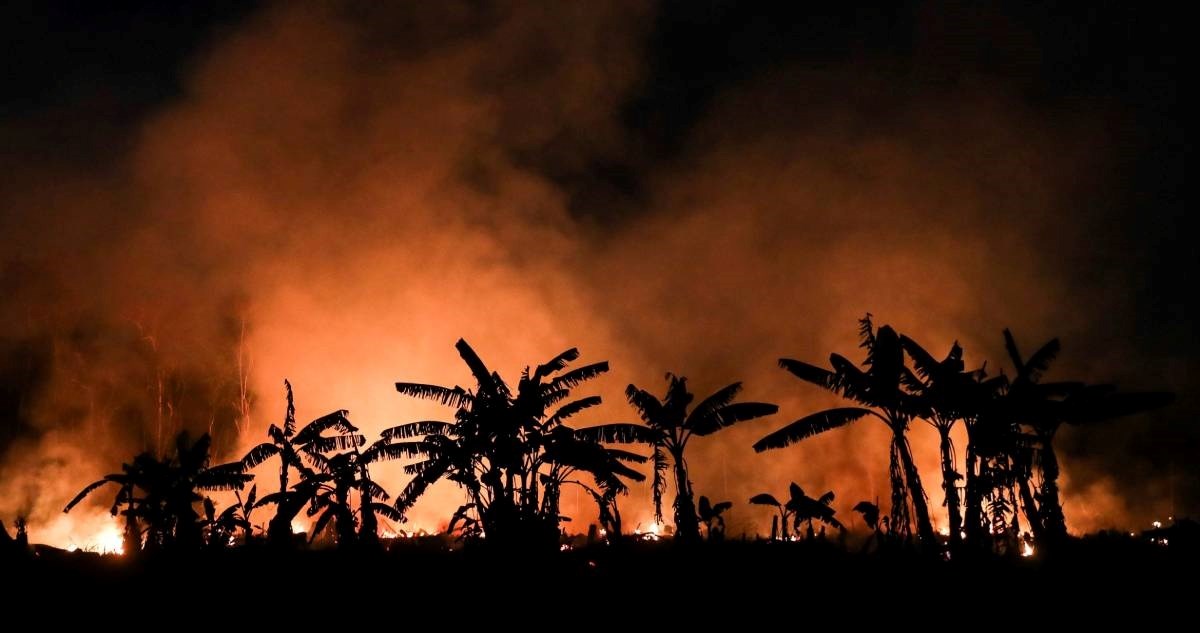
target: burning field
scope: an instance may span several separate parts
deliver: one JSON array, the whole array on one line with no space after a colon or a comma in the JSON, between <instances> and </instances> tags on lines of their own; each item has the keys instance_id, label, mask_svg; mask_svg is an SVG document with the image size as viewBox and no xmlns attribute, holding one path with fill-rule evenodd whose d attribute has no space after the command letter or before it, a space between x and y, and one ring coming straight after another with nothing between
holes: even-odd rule
<instances>
[{"instance_id":1,"label":"burning field","mask_svg":"<svg viewBox=\"0 0 1200 633\"><path fill-rule=\"evenodd\" d=\"M203 17L184 7L12 9L13 71L0 121L0 511L5 539L106 559L191 550L394 548L400 540L458 552L488 541L559 550L584 575L591 551L625 541L633 552L675 541L735 540L758 561L781 547L828 556L998 557L1018 566L1104 538L1153 557L1182 545L1160 532L1197 513L1194 297L1175 282L1198 268L1183 227L1181 121L1170 16L1107 8L1081 18L999 5L972 10L941 2L894 9L788 9L739 3L616 2L591 4L287 2L215 7Z\"/></svg>"}]
</instances>

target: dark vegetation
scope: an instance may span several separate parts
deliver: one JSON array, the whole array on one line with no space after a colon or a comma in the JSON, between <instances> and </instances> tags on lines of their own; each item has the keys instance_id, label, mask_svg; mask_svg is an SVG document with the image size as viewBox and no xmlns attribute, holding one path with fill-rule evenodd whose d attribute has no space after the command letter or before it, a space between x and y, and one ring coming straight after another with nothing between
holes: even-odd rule
<instances>
[{"instance_id":1,"label":"dark vegetation","mask_svg":"<svg viewBox=\"0 0 1200 633\"><path fill-rule=\"evenodd\" d=\"M347 411L336 411L301 426L296 421L291 384L285 382L288 403L281 425L270 425L265 441L234 462L210 465L210 438L180 435L170 456L143 453L82 490L64 509L69 511L95 492L115 489L110 510L124 525L125 556L121 560L29 546L22 522L15 538L0 530L0 549L14 559L37 560L43 571L73 564L82 576L106 576L137 558L139 567L122 572L131 583L169 572L171 561L186 559L216 575L222 564L270 564L277 573L395 558L421 578L453 578L521 560L561 572L564 578L600 585L654 576L660 563L693 570L702 579L732 573L757 573L802 557L812 574L866 575L897 561L934 573L946 566L993 565L994 574L1026 574L1032 567L1079 564L1099 548L1156 561L1195 542L1195 530L1169 549L1167 536L1138 539L1109 535L1080 540L1067 536L1057 479L1060 472L1052 441L1062 424L1085 425L1162 406L1171 401L1169 393L1119 393L1113 386L1041 380L1060 350L1055 339L1025 357L1010 332L1003 332L1013 373L989 375L985 368L967 369L957 343L941 359L889 326L876 327L868 314L860 323L862 363L832 353L828 368L784 358L780 367L805 381L843 397L848 405L806 415L763 436L755 451L776 450L870 417L890 429L890 505L885 515L876 501L859 501L853 508L872 532L849 539L833 507L834 491L811 497L795 482L781 498L765 492L747 501L776 509L769 538L726 539L723 514L735 504L695 494L685 453L690 440L778 412L773 404L736 401L742 385L735 382L696 402L683 377L669 374L663 397L629 384L625 395L643 423L612 423L580 428L571 425L572 416L601 403L600 397L574 393L610 367L604 361L572 368L580 353L573 348L523 371L514 386L490 369L464 340L455 345L473 379L470 388L403 382L395 384L401 395L438 402L450 409L449 419L415 421L387 429L371 442L350 422ZM445 479L458 485L464 501L441 534L404 539L381 529L381 518L396 527L432 484ZM651 479L656 518L661 521L663 496L673 487L673 548L658 542L658 534L626 534L618 505L630 482ZM913 460L906 433L918 419L936 428L940 438L940 496L951 521L945 534L934 532L924 483ZM559 501L564 488L584 489L597 505L600 527L576 538L565 535ZM394 496L371 478L372 465L402 459L409 483ZM958 472L949 429L959 423L966 429L966 472ZM310 534L293 534L293 521L302 513L313 520ZM235 501L220 510L208 492L232 490ZM269 492L251 471L278 475ZM1036 560L1021 559L1036 547ZM312 549L314 540L333 546Z\"/></svg>"}]
</instances>

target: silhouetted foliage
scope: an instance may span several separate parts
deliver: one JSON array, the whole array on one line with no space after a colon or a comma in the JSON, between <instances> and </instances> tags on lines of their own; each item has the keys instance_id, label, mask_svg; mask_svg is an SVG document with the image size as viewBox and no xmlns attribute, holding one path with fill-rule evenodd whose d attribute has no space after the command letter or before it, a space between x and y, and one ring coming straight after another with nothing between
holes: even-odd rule
<instances>
[{"instance_id":1,"label":"silhouetted foliage","mask_svg":"<svg viewBox=\"0 0 1200 633\"><path fill-rule=\"evenodd\" d=\"M121 512L126 518L126 551L132 553L144 546L148 548L176 548L193 551L202 545L204 525L194 506L204 498L197 492L240 489L253 478L239 461L209 467L210 436L206 433L192 443L186 430L177 436L174 456L162 460L149 453L141 453L130 463L123 465L122 472L111 474L83 489L63 510L68 512L92 492L109 483L118 485L118 492L111 509L114 516Z\"/></svg>"},{"instance_id":2,"label":"silhouetted foliage","mask_svg":"<svg viewBox=\"0 0 1200 633\"><path fill-rule=\"evenodd\" d=\"M349 422L345 410L336 411L316 419L297 431L293 390L289 381L285 380L286 408L282 428L273 424L268 427L267 434L270 441L254 446L242 459L243 468L250 469L274 456L279 458L279 490L258 500L257 506L274 504L277 510L268 525L268 540L275 545L289 545L292 541L292 522L317 493L319 474L328 468L327 452L361 446L366 441ZM290 486L290 472L297 471L302 483L294 489ZM337 435L325 436L326 431L334 431Z\"/></svg>"},{"instance_id":3,"label":"silhouetted foliage","mask_svg":"<svg viewBox=\"0 0 1200 633\"><path fill-rule=\"evenodd\" d=\"M700 529L685 453L688 442L695 436L704 437L737 423L773 414L779 409L773 404L754 402L732 402L743 387L740 382L733 383L713 393L689 411L694 395L688 391L685 378L667 373L668 388L661 402L656 396L631 384L626 389L627 398L646 426L614 424L582 431L593 439L606 442L642 442L652 445L654 466L653 495L656 522L662 523L662 498L666 485L666 471L673 463L676 494L674 506L675 538L687 542L700 540Z\"/></svg>"},{"instance_id":4,"label":"silhouetted foliage","mask_svg":"<svg viewBox=\"0 0 1200 633\"><path fill-rule=\"evenodd\" d=\"M734 505L728 501L712 504L706 496L701 496L698 505L698 518L705 526L709 541L718 541L724 539L725 529L725 522L722 514Z\"/></svg>"},{"instance_id":5,"label":"silhouetted foliage","mask_svg":"<svg viewBox=\"0 0 1200 633\"><path fill-rule=\"evenodd\" d=\"M922 400L920 410L925 420L938 432L943 492L943 504L947 509L948 521L947 532L952 546L960 543L963 533L963 519L958 486L964 476L955 469L956 455L950 434L955 424L962 421L967 428L968 439L974 435L976 422L981 412L987 408L1008 382L1002 377L987 379L985 367L970 371L965 370L962 348L955 342L945 358L939 361L914 340L906 336L900 336L900 344L912 361L915 375L906 374L910 381L908 388ZM968 469L973 475L976 456L968 441ZM978 484L974 478L969 478L969 488Z\"/></svg>"},{"instance_id":6,"label":"silhouetted foliage","mask_svg":"<svg viewBox=\"0 0 1200 633\"><path fill-rule=\"evenodd\" d=\"M768 505L776 508L778 516L773 519L772 527L771 540L778 538L782 540L789 540L790 536L790 527L792 523L793 515L793 510L786 505L780 502L772 495L768 493L761 493L750 498L749 503L756 505Z\"/></svg>"},{"instance_id":7,"label":"silhouetted foliage","mask_svg":"<svg viewBox=\"0 0 1200 633\"><path fill-rule=\"evenodd\" d=\"M596 395L569 401L571 389L609 370L604 361L565 372L566 367L580 356L576 349L569 349L537 367L525 369L514 392L498 373L490 371L466 341L459 340L456 347L476 382L474 390L417 383L396 383L397 391L457 408L454 422L426 421L411 423L385 430L382 436L406 455L421 459L404 467L412 478L393 506L403 515L431 484L444 477L460 485L467 492L469 512L478 520L483 535L493 543L554 545L558 540L560 488L577 473L587 473L602 491L625 492L624 478L642 481L645 477L626 464L646 461L643 456L604 447L596 437L609 433L603 425L584 432L566 425L568 419L601 402Z\"/></svg>"},{"instance_id":8,"label":"silhouetted foliage","mask_svg":"<svg viewBox=\"0 0 1200 633\"><path fill-rule=\"evenodd\" d=\"M10 536L4 523L0 520L0 560L10 557L19 558L28 556L31 552L29 544L26 519L22 516L18 516L14 522L15 534Z\"/></svg>"},{"instance_id":9,"label":"silhouetted foliage","mask_svg":"<svg viewBox=\"0 0 1200 633\"><path fill-rule=\"evenodd\" d=\"M1052 443L1061 424L1085 425L1126 416L1165 406L1174 400L1173 394L1159 392L1145 393L1119 393L1114 385L1088 385L1078 382L1041 383L1041 378L1060 351L1058 339L1051 340L1027 358L1023 358L1011 332L1004 330L1006 350L1015 368L1015 376L992 412L993 426L1008 430L1010 460L1015 466L1013 476L1034 536L1045 542L1061 541L1066 535L1066 525L1058 488L1059 465ZM1041 476L1041 486L1031 495L1030 485L1035 467Z\"/></svg>"},{"instance_id":10,"label":"silhouetted foliage","mask_svg":"<svg viewBox=\"0 0 1200 633\"><path fill-rule=\"evenodd\" d=\"M125 551L221 549L254 540L251 515L259 506L277 505L267 529L268 543L293 544L292 523L302 510L313 520L309 542L329 533L338 547L379 548L379 517L397 523L431 485L444 478L464 489L467 498L450 519L441 546L458 539L550 548L559 542L562 488L572 484L586 491L596 504L599 521L611 543L623 532L617 498L628 491L627 482L646 479L631 466L653 461L653 499L656 523L661 521L668 469L675 475L674 532L678 541L698 542L702 523L710 541L723 539L729 502L695 501L685 452L690 439L777 412L775 404L735 401L742 384L728 384L694 406L685 378L669 374L663 399L629 384L625 395L645 424L611 423L574 429L567 421L601 402L597 395L571 399L572 390L609 369L603 361L567 371L580 354L573 348L523 372L514 390L463 341L455 345L473 378L473 389L404 382L395 384L400 393L454 407L454 421L415 421L387 429L370 445L341 409L297 428L292 384L285 380L287 405L282 425L267 428L268 441L253 447L240 461L210 466L211 437L180 434L169 457L144 452L81 491L63 509L67 513L97 489L112 484L118 488L109 512L124 517ZM869 416L882 420L890 430L891 509L882 517L877 503L862 501L853 506L872 532L865 544L909 541L914 520L921 544L937 545L920 479L906 435L911 419L923 419L937 430L949 538L1012 556L1028 547L1057 543L1066 537L1053 441L1061 425L1087 425L1164 406L1174 398L1167 393L1119 393L1114 386L1040 381L1061 348L1055 338L1024 359L1011 333L1004 330L1005 346L1015 369L1014 377L988 377L984 367L967 371L957 342L940 361L912 339L885 325L876 329L869 314L860 321L860 339L867 356L860 367L838 354L830 355L830 370L785 358L779 364L793 374L860 405L816 412L775 430L753 445L758 452L782 447ZM845 531L835 512L831 491L813 499L792 482L785 503L766 493L753 496L749 503L775 507L771 537L792 540L803 524L810 540L828 527ZM403 458L410 481L395 499L371 477L372 464ZM254 477L247 471L277 456L279 489L260 498L254 485L243 499L241 491ZM968 432L964 488L950 432L960 421ZM0 551L29 551L22 519L15 540L0 528ZM219 511L210 491L231 491L236 501ZM650 446L650 457L611 446L639 443ZM1030 531L1022 535L1021 513Z\"/></svg>"},{"instance_id":11,"label":"silhouetted foliage","mask_svg":"<svg viewBox=\"0 0 1200 633\"><path fill-rule=\"evenodd\" d=\"M808 537L812 538L814 534L813 521L839 529L843 529L843 525L835 518L836 511L831 507L835 494L830 490L817 499L807 496L799 485L793 482L789 486L788 500L782 503L770 493L760 493L749 500L751 504L772 506L776 508L781 529L780 540L792 540L791 533L799 530L801 523L808 523Z\"/></svg>"},{"instance_id":12,"label":"silhouetted foliage","mask_svg":"<svg viewBox=\"0 0 1200 633\"><path fill-rule=\"evenodd\" d=\"M252 486L246 497L242 497L240 491L235 490L234 494L237 502L226 507L218 515L214 501L206 496L204 502L205 519L204 523L206 543L211 547L223 548L234 543L240 530L243 544L247 544L251 541L253 528L250 518L254 510L257 499L257 486Z\"/></svg>"},{"instance_id":13,"label":"silhouetted foliage","mask_svg":"<svg viewBox=\"0 0 1200 633\"><path fill-rule=\"evenodd\" d=\"M878 505L868 501L859 501L852 509L862 515L864 522L870 530L875 531L880 529L879 521L880 513Z\"/></svg>"},{"instance_id":14,"label":"silhouetted foliage","mask_svg":"<svg viewBox=\"0 0 1200 633\"><path fill-rule=\"evenodd\" d=\"M311 530L310 541L316 539L332 522L336 531L336 542L339 547L347 547L357 544L373 547L378 545L378 514L396 522L403 522L403 515L389 504L390 495L370 477L369 466L374 463L396 459L408 455L409 451L392 443L389 438L382 438L363 451L356 446L350 451L313 460L319 471L305 479L303 491L310 494L308 516L317 516ZM351 496L355 491L359 498L357 509L353 506Z\"/></svg>"},{"instance_id":15,"label":"silhouetted foliage","mask_svg":"<svg viewBox=\"0 0 1200 633\"><path fill-rule=\"evenodd\" d=\"M892 328L885 325L876 330L868 313L860 322L860 346L868 352L862 370L847 359L837 354L830 355L831 371L792 359L780 359L780 366L802 379L822 387L864 406L849 408L836 408L812 414L789 424L766 436L753 445L757 452L784 447L826 431L841 427L868 416L881 420L892 432L889 470L892 490L892 529L903 535L909 534L909 502L913 508L921 541L928 544L936 542L923 488L906 435L911 418L926 414L926 405L905 387L920 382L904 364L900 338Z\"/></svg>"}]
</instances>

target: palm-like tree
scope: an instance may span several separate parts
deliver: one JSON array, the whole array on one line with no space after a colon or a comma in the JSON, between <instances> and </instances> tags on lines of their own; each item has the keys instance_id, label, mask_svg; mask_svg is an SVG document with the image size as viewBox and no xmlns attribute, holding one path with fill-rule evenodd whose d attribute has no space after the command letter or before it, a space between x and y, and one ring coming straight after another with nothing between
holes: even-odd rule
<instances>
[{"instance_id":1,"label":"palm-like tree","mask_svg":"<svg viewBox=\"0 0 1200 633\"><path fill-rule=\"evenodd\" d=\"M970 450L970 437L974 434L976 421L981 413L1007 383L1003 376L987 380L985 367L966 372L962 348L955 341L945 359L939 361L914 340L906 336L900 336L900 343L911 359L918 381L908 387L924 401L921 408L925 413L924 419L938 432L944 499L949 521L948 531L950 542L955 545L961 541L963 522L958 482L964 478L955 468L956 459L954 446L950 434L955 424L961 421L966 425L969 439L968 462L968 494L975 485L974 474L974 452Z\"/></svg>"},{"instance_id":2,"label":"palm-like tree","mask_svg":"<svg viewBox=\"0 0 1200 633\"><path fill-rule=\"evenodd\" d=\"M159 459L148 453L140 454L119 473L108 475L84 488L63 510L68 512L92 492L112 482L120 487L113 508L114 515L120 505L125 505L127 546L133 545L127 551L135 551L141 545L141 535L136 523L139 519L145 522L150 536L148 546L176 547L182 549L197 549L203 542L203 525L194 505L203 499L198 491L224 491L240 489L253 478L238 461L210 467L211 437L206 433L192 443L186 430L177 436L174 455L168 459Z\"/></svg>"},{"instance_id":3,"label":"palm-like tree","mask_svg":"<svg viewBox=\"0 0 1200 633\"><path fill-rule=\"evenodd\" d=\"M393 443L387 438L382 438L363 451L352 441L352 449L330 456L315 451L305 457L315 468L301 470L301 480L287 492L286 502L298 509L308 504L307 516L318 516L310 531L309 541L315 540L331 523L335 526L337 547L346 548L356 545L378 546L378 514L397 522L403 521L403 516L387 503L391 495L370 477L369 466L374 463L396 459L411 454L406 448ZM343 437L358 438L357 430L346 420L350 433ZM359 501L357 509L353 506L352 493L358 493Z\"/></svg>"},{"instance_id":4,"label":"palm-like tree","mask_svg":"<svg viewBox=\"0 0 1200 633\"><path fill-rule=\"evenodd\" d=\"M584 484L572 478L582 471L590 474L600 492L600 496L615 509L615 496L629 492L624 480L645 481L645 476L627 464L642 464L648 461L647 457L623 450L607 447L594 440L587 429L574 429L561 425L550 430L545 437L545 446L541 460L545 463L546 471L541 477L544 486L541 511L545 516L558 516L561 488L568 483Z\"/></svg>"},{"instance_id":5,"label":"palm-like tree","mask_svg":"<svg viewBox=\"0 0 1200 633\"><path fill-rule=\"evenodd\" d=\"M357 482L357 470L352 461L352 453L341 453L328 458L322 469L322 473L307 480L317 485L302 487L301 492L312 491L307 513L309 517L319 515L313 524L309 538L310 542L318 537L332 521L336 531L336 542L339 548L348 548L356 542L356 524L350 495Z\"/></svg>"},{"instance_id":6,"label":"palm-like tree","mask_svg":"<svg viewBox=\"0 0 1200 633\"><path fill-rule=\"evenodd\" d=\"M358 492L360 500L358 512L360 520L359 540L368 545L378 545L378 514L390 520L398 523L404 521L403 515L386 502L390 499L390 495L370 477L369 466L379 462L395 460L410 455L411 451L394 443L390 439L384 438L373 443L370 447L361 451L356 447L352 454L352 461L356 474L354 485Z\"/></svg>"},{"instance_id":7,"label":"palm-like tree","mask_svg":"<svg viewBox=\"0 0 1200 633\"><path fill-rule=\"evenodd\" d=\"M134 493L145 478L144 472L148 463L157 461L150 453L143 453L138 455L130 462L122 464L121 472L108 474L101 479L88 485L71 500L64 508L64 513L68 513L74 507L95 490L111 483L117 485L118 489L109 512L115 517L119 514L125 517L123 536L123 551L130 556L141 550L143 542L142 529L139 524L139 519L144 513L141 499Z\"/></svg>"},{"instance_id":8,"label":"palm-like tree","mask_svg":"<svg viewBox=\"0 0 1200 633\"><path fill-rule=\"evenodd\" d=\"M455 347L470 370L476 384L473 390L407 382L395 384L401 394L434 401L456 408L455 422L427 421L415 422L384 430L383 437L408 456L421 458L404 469L413 477L393 506L402 515L431 484L445 477L466 490L470 511L476 514L485 536L493 542L557 543L559 518L557 497L561 485L577 472L589 473L601 487L622 487L617 476L636 478L641 476L622 464L632 456L604 449L589 434L582 434L566 425L567 419L601 402L600 397L592 396L568 401L572 388L609 370L606 361L564 371L580 354L574 347L533 368L526 368L514 392L497 373L491 371L469 345L460 338Z\"/></svg>"},{"instance_id":9,"label":"palm-like tree","mask_svg":"<svg viewBox=\"0 0 1200 633\"><path fill-rule=\"evenodd\" d=\"M654 395L631 384L626 389L627 398L646 426L620 423L580 430L596 440L606 442L640 442L652 445L654 466L653 495L656 521L662 523L662 498L666 488L666 472L673 464L676 493L674 507L675 533L678 540L694 542L700 540L700 528L685 453L689 441L694 437L705 437L734 424L774 414L779 409L776 405L757 402L732 402L742 388L742 383L736 382L716 391L689 411L694 395L687 389L686 378L667 373L668 387L664 398L660 400Z\"/></svg>"},{"instance_id":10,"label":"palm-like tree","mask_svg":"<svg viewBox=\"0 0 1200 633\"><path fill-rule=\"evenodd\" d=\"M1013 380L1003 383L1000 395L979 411L974 427L968 426L971 442L968 453L968 501L966 526L969 533L981 530L983 497L988 496L991 530L997 532L1003 524L1005 537L1011 540L1019 531L1017 516L1018 499L1035 537L1042 542L1059 540L1067 534L1057 484L1060 469L1052 443L1061 424L1084 425L1138 413L1166 405L1174 399L1170 393L1118 393L1112 385L1089 386L1079 382L1040 382L1061 348L1058 339L1048 341L1027 358L1023 357L1011 332L1004 330L1005 347L1015 370ZM970 486L976 454L982 459L979 465L981 486ZM1035 469L1040 471L1042 482L1036 493L1030 488ZM1003 516L1011 516L1011 525L1007 521Z\"/></svg>"},{"instance_id":11,"label":"palm-like tree","mask_svg":"<svg viewBox=\"0 0 1200 633\"><path fill-rule=\"evenodd\" d=\"M851 423L868 416L876 417L891 430L890 473L892 496L892 530L905 535L910 534L909 505L910 499L920 540L925 543L936 543L925 495L906 435L911 418L925 413L921 400L906 390L905 385L920 382L904 365L899 336L887 325L875 329L869 314L860 321L861 345L867 352L863 370L841 355L831 354L832 371L792 359L780 359L780 366L802 379L827 389L862 406L831 409L812 414L789 424L762 438L753 447L758 452L789 446L804 439Z\"/></svg>"},{"instance_id":12,"label":"palm-like tree","mask_svg":"<svg viewBox=\"0 0 1200 633\"><path fill-rule=\"evenodd\" d=\"M970 380L957 379L955 383L942 383L953 385L952 395L947 396L955 401L948 405L933 404L931 408L942 406L956 411L965 427L967 435L964 496L965 508L961 532L965 532L967 541L977 544L984 543L989 532L984 500L993 496L1010 478L1008 474L1017 470L1015 457L1025 443L1018 429L1004 416L999 414L1001 397L1009 388L1008 378L1004 375L988 378L982 370L976 370ZM953 412L942 415L948 418Z\"/></svg>"},{"instance_id":13,"label":"palm-like tree","mask_svg":"<svg viewBox=\"0 0 1200 633\"><path fill-rule=\"evenodd\" d=\"M1057 480L1059 473L1058 463L1053 446L1053 440L1061 424L1084 426L1148 411L1166 406L1174 401L1175 394L1164 392L1119 393L1114 385L1090 385L1076 391L1063 400L1061 414L1053 418L1042 418L1035 428L1040 441L1039 464L1043 479L1043 484L1038 498L1045 528L1053 539L1066 535L1065 520L1059 498Z\"/></svg>"},{"instance_id":14,"label":"palm-like tree","mask_svg":"<svg viewBox=\"0 0 1200 633\"><path fill-rule=\"evenodd\" d=\"M1008 510L1011 506L1013 523L1017 525L1017 503L1003 500L1006 489L1011 499L1015 497L1012 488L1019 490L1023 509L1035 538L1042 539L1045 524L1030 487L1034 464L1034 442L1037 428L1056 416L1052 411L1057 408L1061 399L1083 387L1082 383L1040 383L1041 378L1062 349L1056 337L1044 344L1027 359L1023 358L1011 331L1004 329L1005 349L1014 365L1015 374L1000 398L985 417L982 424L987 430L990 463L985 463L989 487L992 533L996 532L998 509ZM1035 436L1028 435L1022 426L1035 429ZM1018 525L1008 531L1020 531Z\"/></svg>"},{"instance_id":15,"label":"palm-like tree","mask_svg":"<svg viewBox=\"0 0 1200 633\"><path fill-rule=\"evenodd\" d=\"M698 518L705 526L707 536L710 541L723 539L725 531L725 522L722 514L733 506L732 502L726 501L712 504L706 496L700 496L698 510Z\"/></svg>"},{"instance_id":16,"label":"palm-like tree","mask_svg":"<svg viewBox=\"0 0 1200 633\"><path fill-rule=\"evenodd\" d=\"M269 440L250 449L241 461L245 469L253 468L274 456L279 458L279 490L259 500L259 505L276 504L276 512L268 524L268 541L277 544L290 544L292 537L292 522L310 499L313 491L313 486L302 486L295 489L290 489L290 471L297 470L303 480L315 478L314 468L323 463L325 453L335 450L344 450L360 446L366 441L350 423L345 410L336 411L316 419L297 431L293 390L289 381L285 380L286 410L282 428L273 424L268 427L267 433ZM334 431L338 435L324 436L325 431Z\"/></svg>"},{"instance_id":17,"label":"palm-like tree","mask_svg":"<svg viewBox=\"0 0 1200 633\"><path fill-rule=\"evenodd\" d=\"M204 498L198 492L240 490L244 485L253 479L253 475L244 472L244 468L240 462L233 462L210 467L211 436L205 432L193 444L185 430L176 437L176 455L165 472L165 485L164 504L166 513L174 523L174 544L186 549L196 549L203 543L202 526L194 506Z\"/></svg>"},{"instance_id":18,"label":"palm-like tree","mask_svg":"<svg viewBox=\"0 0 1200 633\"><path fill-rule=\"evenodd\" d=\"M1173 401L1174 395L1166 392L1118 393L1114 385L1086 385L1076 382L1040 383L1039 379L1060 351L1059 340L1053 339L1028 358L1024 359L1011 332L1004 330L1005 346L1017 374L1003 400L1003 413L1011 421L1031 428L1037 447L1032 457L1042 476L1042 485L1035 495L1037 512L1031 519L1036 537L1040 528L1046 538L1057 540L1067 535L1057 481L1060 470L1052 442L1062 424L1087 425L1143 412L1164 406ZM1026 506L1033 505L1031 501L1025 501Z\"/></svg>"}]
</instances>

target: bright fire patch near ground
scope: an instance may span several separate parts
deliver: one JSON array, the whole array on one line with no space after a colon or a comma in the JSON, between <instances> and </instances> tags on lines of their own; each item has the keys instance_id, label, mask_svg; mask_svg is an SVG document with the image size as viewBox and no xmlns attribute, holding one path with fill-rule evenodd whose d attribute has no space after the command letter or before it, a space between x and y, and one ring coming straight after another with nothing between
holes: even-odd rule
<instances>
[{"instance_id":1,"label":"bright fire patch near ground","mask_svg":"<svg viewBox=\"0 0 1200 633\"><path fill-rule=\"evenodd\" d=\"M123 536L117 528L113 527L109 527L96 536L96 551L101 554L105 554L120 555L124 554L124 549Z\"/></svg>"},{"instance_id":2,"label":"bright fire patch near ground","mask_svg":"<svg viewBox=\"0 0 1200 633\"><path fill-rule=\"evenodd\" d=\"M640 524L633 534L637 539L641 540L656 541L660 539L662 535L662 526L656 522L651 522L648 527L648 528L643 531Z\"/></svg>"},{"instance_id":3,"label":"bright fire patch near ground","mask_svg":"<svg viewBox=\"0 0 1200 633\"><path fill-rule=\"evenodd\" d=\"M1032 544L1028 542L1025 542L1022 547L1021 556L1024 557L1029 557L1033 555L1035 550Z\"/></svg>"},{"instance_id":4,"label":"bright fire patch near ground","mask_svg":"<svg viewBox=\"0 0 1200 633\"><path fill-rule=\"evenodd\" d=\"M108 526L98 533L87 543L81 548L75 545L71 545L67 551L75 551L81 549L84 551L93 552L103 555L124 555L124 543L122 533L114 526Z\"/></svg>"}]
</instances>

